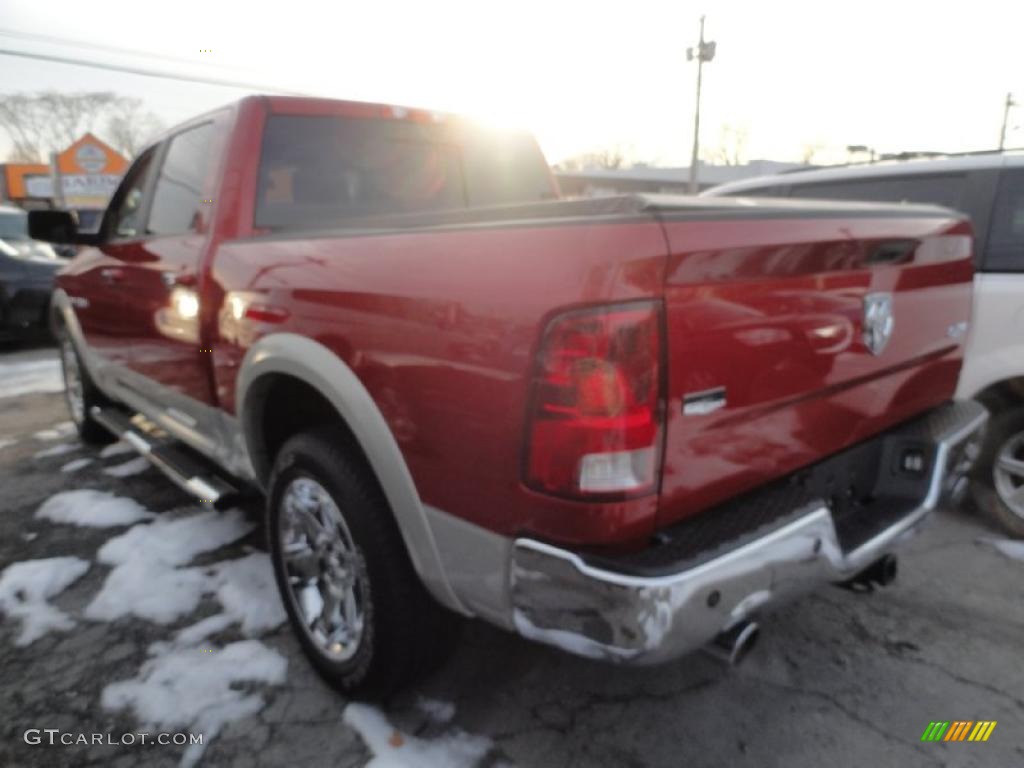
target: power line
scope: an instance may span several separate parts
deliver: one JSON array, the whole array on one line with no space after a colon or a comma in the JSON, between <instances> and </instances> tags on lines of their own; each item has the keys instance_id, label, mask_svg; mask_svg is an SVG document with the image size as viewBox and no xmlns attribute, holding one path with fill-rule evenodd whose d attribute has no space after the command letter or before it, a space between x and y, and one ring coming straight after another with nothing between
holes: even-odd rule
<instances>
[{"instance_id":1,"label":"power line","mask_svg":"<svg viewBox=\"0 0 1024 768\"><path fill-rule=\"evenodd\" d=\"M0 55L25 58L94 68L164 79L198 83L249 90L266 91L289 95L310 95L305 93L262 84L243 81L178 74L164 71L119 65L78 58L0 48Z\"/></svg>"},{"instance_id":2,"label":"power line","mask_svg":"<svg viewBox=\"0 0 1024 768\"><path fill-rule=\"evenodd\" d=\"M0 29L1 36L40 42L50 44L86 48L110 53L156 59L177 63L207 65L229 70L239 71L237 67L233 67L215 62L198 62L184 58L120 47L76 39L51 36L42 34L25 32L17 30Z\"/></svg>"}]
</instances>

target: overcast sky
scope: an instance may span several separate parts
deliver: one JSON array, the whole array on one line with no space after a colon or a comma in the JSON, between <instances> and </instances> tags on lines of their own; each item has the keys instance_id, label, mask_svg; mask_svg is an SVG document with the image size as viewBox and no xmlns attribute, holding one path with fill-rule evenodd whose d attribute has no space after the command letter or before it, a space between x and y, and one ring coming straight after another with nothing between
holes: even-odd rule
<instances>
[{"instance_id":1,"label":"overcast sky","mask_svg":"<svg viewBox=\"0 0 1024 768\"><path fill-rule=\"evenodd\" d=\"M705 2L638 0L608 3L561 0L501 2L310 2L299 0L272 3L180 0L139 2L0 0L0 29L145 51L163 60L0 35L0 48L76 57L173 72L241 80L315 95L399 103L465 112L534 130L552 162L608 145L628 145L634 159L665 165L687 165L692 137L695 65L685 61L685 48L696 40L700 13L707 13L707 37L718 42L717 59L705 67L702 141L710 149L721 142L726 124L746 134L746 157L797 161L808 146L820 146L818 161L841 161L847 144L871 145L881 152L933 149L957 151L995 147L1006 93L1013 90L1024 103L1024 2L794 2L731 0ZM0 92L111 90L140 98L168 124L242 96L246 90L164 80L0 55ZM1009 145L1024 145L1024 109L1012 115ZM1 138L0 158L10 145Z\"/></svg>"}]
</instances>

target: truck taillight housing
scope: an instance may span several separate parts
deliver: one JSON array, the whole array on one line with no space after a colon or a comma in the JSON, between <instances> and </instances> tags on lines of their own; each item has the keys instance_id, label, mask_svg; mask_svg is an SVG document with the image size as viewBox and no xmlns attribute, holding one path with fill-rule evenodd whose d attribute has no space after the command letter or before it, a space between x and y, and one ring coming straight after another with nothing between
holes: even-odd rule
<instances>
[{"instance_id":1,"label":"truck taillight housing","mask_svg":"<svg viewBox=\"0 0 1024 768\"><path fill-rule=\"evenodd\" d=\"M528 412L525 481L530 488L547 493L578 498L623 498L657 491L663 413L661 304L645 302L571 312L557 317L547 326L539 349Z\"/></svg>"}]
</instances>

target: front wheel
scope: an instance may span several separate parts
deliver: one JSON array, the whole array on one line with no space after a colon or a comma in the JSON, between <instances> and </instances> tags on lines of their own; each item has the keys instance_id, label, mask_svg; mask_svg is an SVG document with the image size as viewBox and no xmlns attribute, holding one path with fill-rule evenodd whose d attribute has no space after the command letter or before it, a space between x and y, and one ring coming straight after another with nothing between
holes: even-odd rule
<instances>
[{"instance_id":1,"label":"front wheel","mask_svg":"<svg viewBox=\"0 0 1024 768\"><path fill-rule=\"evenodd\" d=\"M374 478L362 462L341 448L345 435L329 428L301 434L287 441L276 457L268 494L267 529L277 583L290 621L305 653L322 677L345 693L370 698L383 698L439 662L451 644L454 619L427 594L412 566L392 514Z\"/></svg>"},{"instance_id":2,"label":"front wheel","mask_svg":"<svg viewBox=\"0 0 1024 768\"><path fill-rule=\"evenodd\" d=\"M1024 407L1016 407L993 416L988 427L988 434L980 457L976 466L972 485L975 502L981 511L988 513L1002 528L1015 537L1024 538Z\"/></svg>"},{"instance_id":3,"label":"front wheel","mask_svg":"<svg viewBox=\"0 0 1024 768\"><path fill-rule=\"evenodd\" d=\"M90 413L92 406L104 406L108 402L92 381L77 352L68 332L64 329L59 333L58 340L64 383L65 400L73 422L83 442L94 445L110 444L115 438L110 432L92 418Z\"/></svg>"}]
</instances>

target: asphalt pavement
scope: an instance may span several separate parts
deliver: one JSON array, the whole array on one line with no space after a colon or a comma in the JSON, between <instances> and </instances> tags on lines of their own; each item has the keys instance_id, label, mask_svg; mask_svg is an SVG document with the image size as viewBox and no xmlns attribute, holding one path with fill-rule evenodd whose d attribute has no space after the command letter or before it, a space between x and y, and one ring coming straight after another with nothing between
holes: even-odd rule
<instances>
[{"instance_id":1,"label":"asphalt pavement","mask_svg":"<svg viewBox=\"0 0 1024 768\"><path fill-rule=\"evenodd\" d=\"M536 645L480 623L468 623L450 661L432 677L398 696L382 710L391 734L388 746L375 745L345 712L349 702L321 682L308 666L286 625L263 633L257 640L288 660L283 683L241 683L260 711L231 720L206 746L201 765L276 766L362 766L383 750L414 765L457 763L491 766L831 766L1007 766L1024 764L1024 562L1002 553L990 542L1004 538L981 518L959 511L941 511L903 548L898 582L869 596L829 587L764 619L760 643L742 666L731 669L700 653L657 668L614 668ZM133 678L152 655L152 647L211 611L208 596L194 614L166 626L134 617L92 621L83 612L109 576L110 567L96 560L99 548L127 527L95 528L62 525L34 517L41 504L58 492L87 487L134 499L158 515L192 506L192 501L152 469L118 478L103 470L131 455L107 458L65 434L67 416L59 393L30 393L0 399L0 446L0 489L0 569L27 560L73 555L92 563L87 573L51 601L75 623L24 646L15 645L19 624L8 615L0 624L0 766L179 765L185 749L172 745L27 743L25 731L51 729L74 734L122 734L143 729L138 713L102 706L103 691L111 682ZM997 721L988 742L921 742L922 734L931 721ZM259 529L205 557L210 562L261 549ZM0 363L49 358L50 351L0 354ZM231 628L209 641L217 647L242 638ZM77 471L61 471L71 460L93 459ZM66 442L63 452L37 458L38 453Z\"/></svg>"}]
</instances>

